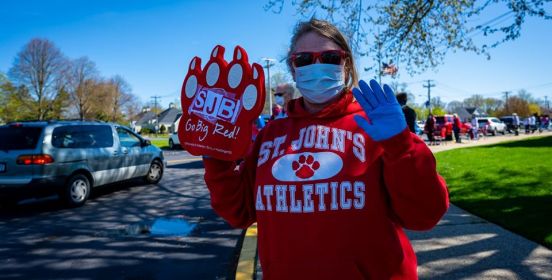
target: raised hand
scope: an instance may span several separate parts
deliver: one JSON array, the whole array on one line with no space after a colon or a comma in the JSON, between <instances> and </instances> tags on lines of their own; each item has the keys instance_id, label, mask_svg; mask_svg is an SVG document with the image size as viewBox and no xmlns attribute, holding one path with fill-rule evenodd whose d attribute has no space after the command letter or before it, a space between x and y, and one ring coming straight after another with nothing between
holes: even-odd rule
<instances>
[{"instance_id":1,"label":"raised hand","mask_svg":"<svg viewBox=\"0 0 552 280\"><path fill-rule=\"evenodd\" d=\"M407 126L401 107L398 103L392 90L389 86L384 84L383 89L375 80L371 80L369 85L362 80L359 83L359 88L353 88L353 93L355 97L368 116L369 120L359 115L355 115L354 118L358 125L365 130L368 135L375 141L380 141L388 139L402 132Z\"/></svg>"}]
</instances>

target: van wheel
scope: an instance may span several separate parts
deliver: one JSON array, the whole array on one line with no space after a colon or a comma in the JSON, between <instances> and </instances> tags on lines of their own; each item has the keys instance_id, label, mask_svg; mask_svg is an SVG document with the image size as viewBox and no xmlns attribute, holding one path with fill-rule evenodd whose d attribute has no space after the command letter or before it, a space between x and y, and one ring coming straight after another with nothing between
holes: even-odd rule
<instances>
[{"instance_id":1,"label":"van wheel","mask_svg":"<svg viewBox=\"0 0 552 280\"><path fill-rule=\"evenodd\" d=\"M174 150L175 148L175 147L174 143L172 139L170 139L169 142L169 149Z\"/></svg>"},{"instance_id":2,"label":"van wheel","mask_svg":"<svg viewBox=\"0 0 552 280\"><path fill-rule=\"evenodd\" d=\"M90 194L90 183L88 179L85 175L81 174L76 174L69 179L65 188L62 196L66 203L71 207L76 207L81 206L85 203L88 198Z\"/></svg>"},{"instance_id":3,"label":"van wheel","mask_svg":"<svg viewBox=\"0 0 552 280\"><path fill-rule=\"evenodd\" d=\"M17 198L13 198L9 199L8 198L0 200L0 209L12 209L16 207L17 207L18 203L19 203L19 199Z\"/></svg>"},{"instance_id":4,"label":"van wheel","mask_svg":"<svg viewBox=\"0 0 552 280\"><path fill-rule=\"evenodd\" d=\"M151 164L147 174L145 177L145 181L150 184L156 184L161 180L163 173L163 164L158 160L154 160Z\"/></svg>"}]
</instances>

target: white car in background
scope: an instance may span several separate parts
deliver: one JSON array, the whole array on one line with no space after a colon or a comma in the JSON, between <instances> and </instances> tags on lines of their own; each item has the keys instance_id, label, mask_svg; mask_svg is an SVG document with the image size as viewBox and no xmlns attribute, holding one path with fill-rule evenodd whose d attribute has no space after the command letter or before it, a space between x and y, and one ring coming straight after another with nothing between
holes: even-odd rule
<instances>
[{"instance_id":1,"label":"white car in background","mask_svg":"<svg viewBox=\"0 0 552 280\"><path fill-rule=\"evenodd\" d=\"M170 134L168 142L169 149L173 150L176 149L181 149L181 148L178 136L178 132L174 132Z\"/></svg>"},{"instance_id":2,"label":"white car in background","mask_svg":"<svg viewBox=\"0 0 552 280\"><path fill-rule=\"evenodd\" d=\"M481 117L477 119L478 121L479 128L482 129L486 128L486 133L490 133L494 136L499 132L503 135L505 134L506 130L506 124L497 118L493 117Z\"/></svg>"}]
</instances>

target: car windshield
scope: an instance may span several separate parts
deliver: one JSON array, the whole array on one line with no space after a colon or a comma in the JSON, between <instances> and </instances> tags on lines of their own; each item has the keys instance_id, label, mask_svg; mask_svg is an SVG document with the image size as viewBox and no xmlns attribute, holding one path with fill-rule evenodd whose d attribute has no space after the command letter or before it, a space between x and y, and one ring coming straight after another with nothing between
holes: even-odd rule
<instances>
[{"instance_id":1,"label":"car windshield","mask_svg":"<svg viewBox=\"0 0 552 280\"><path fill-rule=\"evenodd\" d=\"M435 117L437 125L438 124L443 124L445 121L445 117L443 116L437 116L439 117Z\"/></svg>"},{"instance_id":2,"label":"car windshield","mask_svg":"<svg viewBox=\"0 0 552 280\"><path fill-rule=\"evenodd\" d=\"M6 126L0 127L0 139L2 139L0 142L0 150L17 150L34 149L36 146L41 133L43 128L41 127L34 127L12 126Z\"/></svg>"}]
</instances>

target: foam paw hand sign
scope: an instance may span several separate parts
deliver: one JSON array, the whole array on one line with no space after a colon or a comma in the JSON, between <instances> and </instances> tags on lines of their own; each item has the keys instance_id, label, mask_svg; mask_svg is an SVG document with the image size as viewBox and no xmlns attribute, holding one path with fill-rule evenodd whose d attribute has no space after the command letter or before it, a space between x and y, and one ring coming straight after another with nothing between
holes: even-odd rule
<instances>
[{"instance_id":1,"label":"foam paw hand sign","mask_svg":"<svg viewBox=\"0 0 552 280\"><path fill-rule=\"evenodd\" d=\"M261 65L255 63L249 64L247 54L244 49L239 46L235 47L232 61L228 62L224 59L225 47L218 45L212 51L209 61L201 69L201 61L200 57L194 57L190 63L188 71L183 83L181 94L181 99L183 114L179 124L178 135L182 147L194 155L205 155L224 160L235 160L243 157L247 151L252 141L252 125L263 109L265 98L264 73Z\"/></svg>"}]
</instances>

